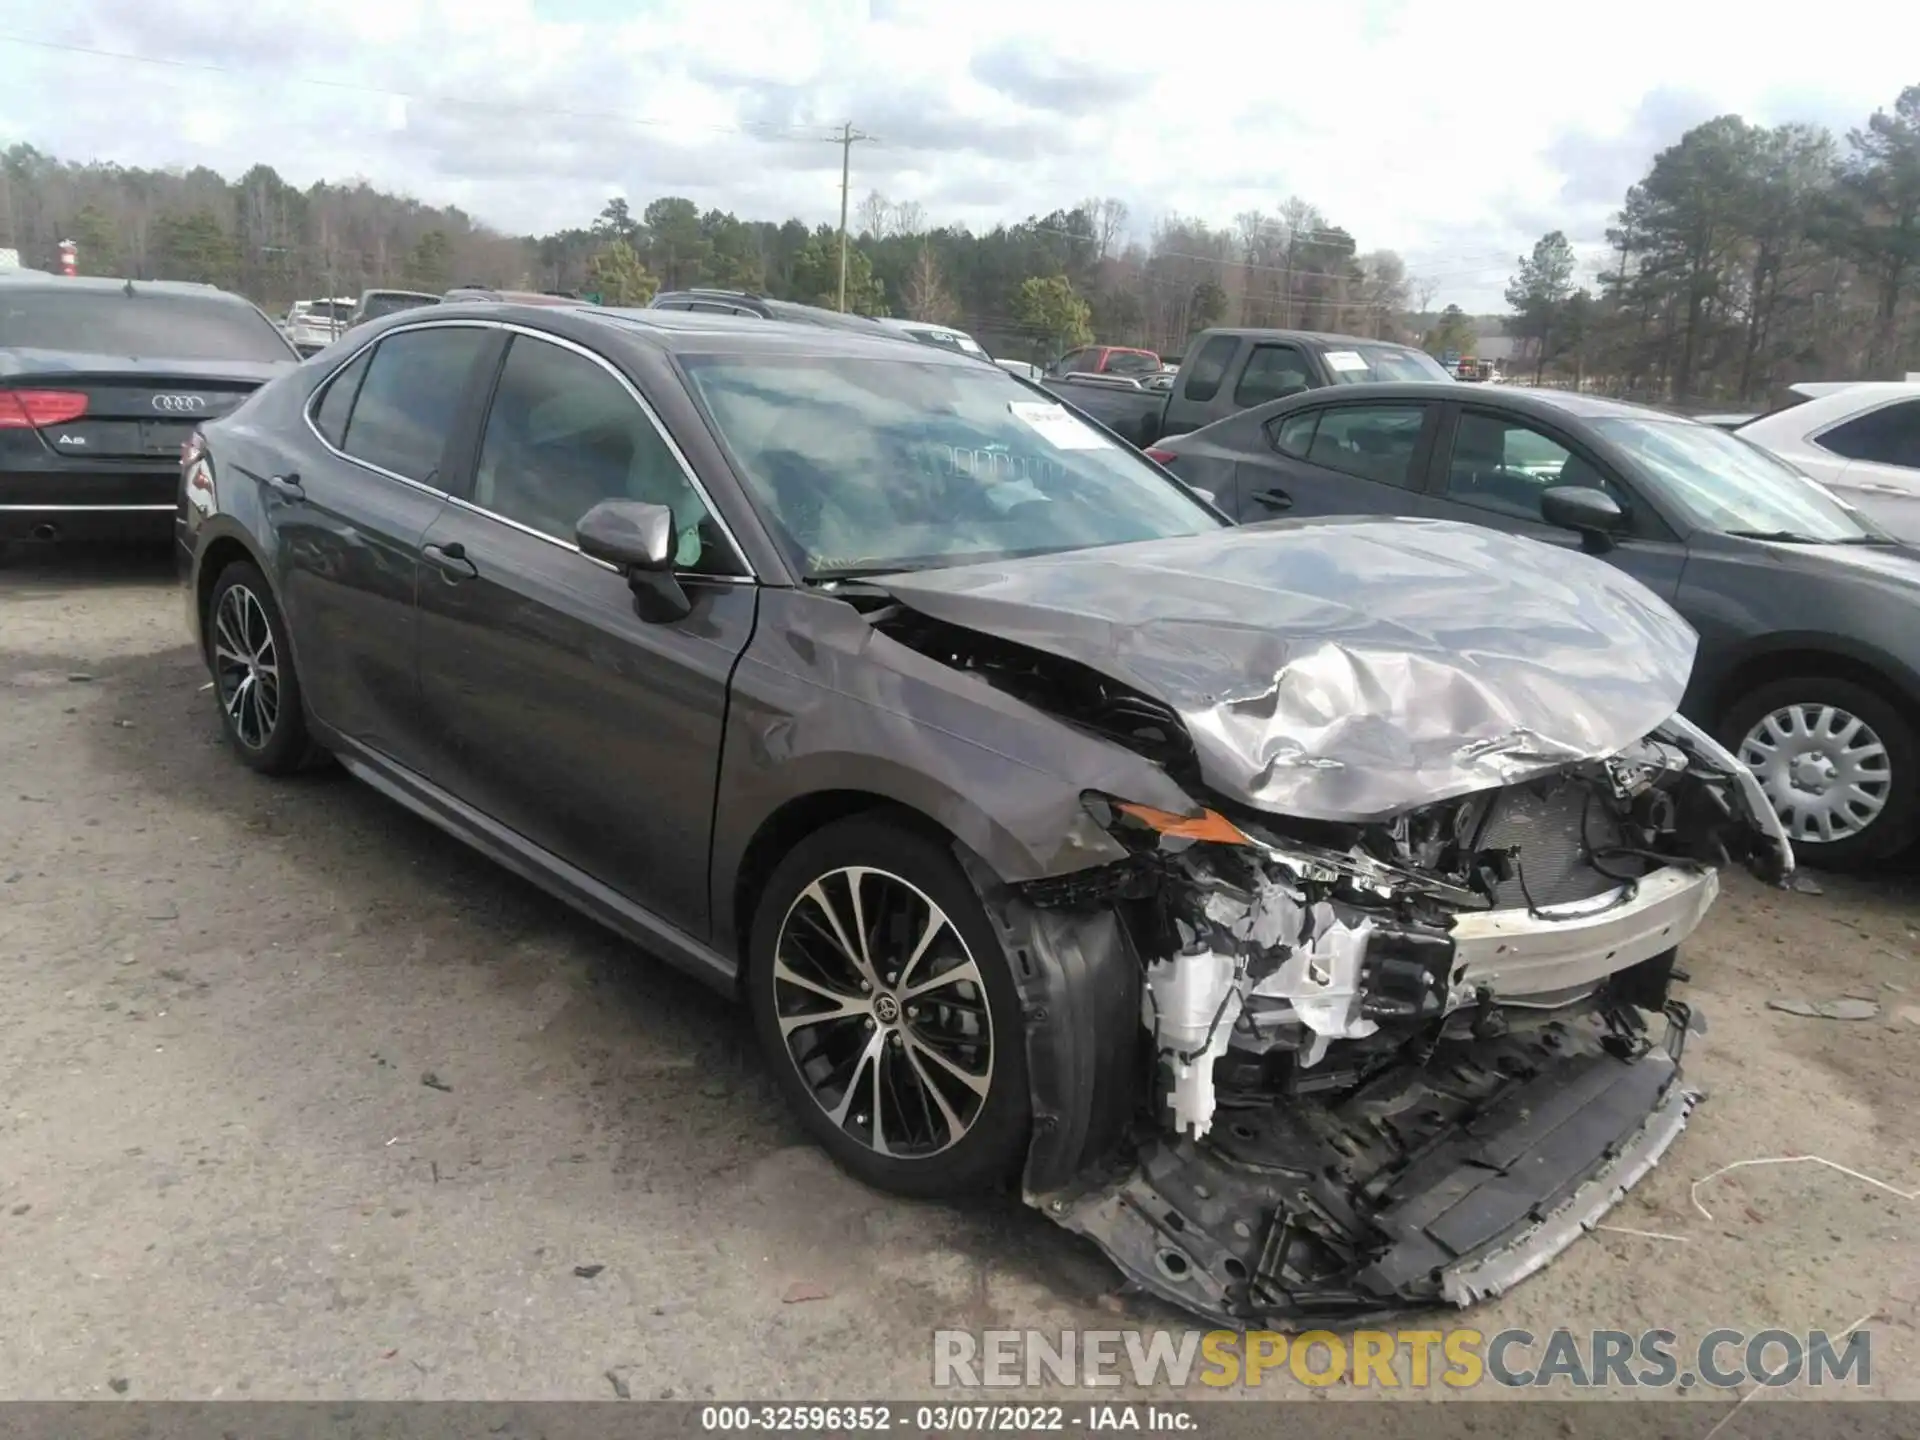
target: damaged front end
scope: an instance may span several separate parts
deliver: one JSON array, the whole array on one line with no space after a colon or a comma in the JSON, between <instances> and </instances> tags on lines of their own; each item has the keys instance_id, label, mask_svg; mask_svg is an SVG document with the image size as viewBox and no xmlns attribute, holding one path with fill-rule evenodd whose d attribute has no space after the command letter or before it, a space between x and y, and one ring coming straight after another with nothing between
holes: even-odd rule
<instances>
[{"instance_id":1,"label":"damaged front end","mask_svg":"<svg viewBox=\"0 0 1920 1440\"><path fill-rule=\"evenodd\" d=\"M1776 883L1792 870L1791 849L1744 769L1695 727L1677 717L1620 753L1360 825L1291 820L1228 803L1183 816L1104 796L1087 796L1089 811L1130 853L1120 864L1009 888L979 877L1022 976L1038 1124L1025 1182L1029 1201L1098 1244L1136 1283L1209 1320L1240 1326L1374 1316L1494 1295L1550 1261L1659 1159L1701 1097L1681 1082L1679 1063L1694 1017L1671 993L1676 947L1696 928L1718 893L1717 866L1736 859Z\"/></svg>"},{"instance_id":2,"label":"damaged front end","mask_svg":"<svg viewBox=\"0 0 1920 1440\"><path fill-rule=\"evenodd\" d=\"M1335 518L890 576L870 624L890 639L1153 765L1195 803L1178 814L1125 794L1084 795L1085 806L1126 857L1015 885L975 871L1010 958L1026 1013L1034 1130L1024 1181L1028 1198L1065 1226L1093 1238L1135 1282L1208 1319L1237 1326L1379 1315L1495 1294L1548 1262L1657 1160L1700 1097L1680 1080L1679 1060L1695 1017L1670 995L1676 952L1716 898L1719 866L1738 861L1774 883L1791 873L1792 850L1751 774L1678 713L1698 638L1670 606L1612 566L1518 537L1439 522Z\"/></svg>"}]
</instances>

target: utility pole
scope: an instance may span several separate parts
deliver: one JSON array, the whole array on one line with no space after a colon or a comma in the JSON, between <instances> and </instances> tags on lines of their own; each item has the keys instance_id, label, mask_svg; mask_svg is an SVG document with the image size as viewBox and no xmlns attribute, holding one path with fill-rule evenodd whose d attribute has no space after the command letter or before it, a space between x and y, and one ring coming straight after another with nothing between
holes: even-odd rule
<instances>
[{"instance_id":1,"label":"utility pole","mask_svg":"<svg viewBox=\"0 0 1920 1440\"><path fill-rule=\"evenodd\" d=\"M848 208L850 173L850 152L852 144L862 141L869 141L876 138L856 131L849 120L843 124L842 135L831 138L830 142L842 146L843 158L839 233L839 272L837 309L846 312L846 292L848 261Z\"/></svg>"}]
</instances>

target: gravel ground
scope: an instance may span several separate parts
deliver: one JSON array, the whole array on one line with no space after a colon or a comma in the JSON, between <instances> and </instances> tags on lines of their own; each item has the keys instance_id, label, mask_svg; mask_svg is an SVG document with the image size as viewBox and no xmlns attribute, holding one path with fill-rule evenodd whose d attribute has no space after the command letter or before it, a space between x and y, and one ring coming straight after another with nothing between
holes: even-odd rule
<instances>
[{"instance_id":1,"label":"gravel ground","mask_svg":"<svg viewBox=\"0 0 1920 1440\"><path fill-rule=\"evenodd\" d=\"M31 553L0 569L0 1280L0 1398L612 1397L611 1371L635 1397L896 1397L928 1393L933 1328L1177 1326L1173 1313L1119 1296L1099 1254L1008 1199L959 1207L901 1202L862 1189L806 1144L774 1095L741 1017L720 998L632 950L336 771L279 783L254 778L225 753L164 556ZM1909 1191L1920 1184L1920 909L1912 866L1868 882L1822 878L1823 894L1768 892L1738 876L1684 961L1711 1029L1689 1049L1690 1072L1712 1095L1667 1160L1610 1219L1669 1239L1603 1232L1469 1320L1484 1330L1664 1326L1693 1341L1715 1326L1835 1330L1872 1315L1874 1391L1912 1399L1920 1278L1914 1202L1813 1164L1747 1168L1699 1187L1710 1221L1689 1202L1689 1181L1739 1160L1813 1152ZM1800 1018L1766 1008L1769 997L1873 997L1881 1013L1860 1023Z\"/></svg>"}]
</instances>

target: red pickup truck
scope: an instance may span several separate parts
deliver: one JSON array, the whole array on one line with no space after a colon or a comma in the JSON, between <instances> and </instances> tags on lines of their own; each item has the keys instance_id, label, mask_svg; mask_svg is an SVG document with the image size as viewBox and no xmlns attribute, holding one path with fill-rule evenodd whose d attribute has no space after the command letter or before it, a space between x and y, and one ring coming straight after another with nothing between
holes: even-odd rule
<instances>
[{"instance_id":1,"label":"red pickup truck","mask_svg":"<svg viewBox=\"0 0 1920 1440\"><path fill-rule=\"evenodd\" d=\"M1159 355L1150 350L1131 347L1089 346L1067 353L1056 360L1045 370L1048 377L1072 374L1107 374L1138 377L1160 373L1162 365Z\"/></svg>"}]
</instances>

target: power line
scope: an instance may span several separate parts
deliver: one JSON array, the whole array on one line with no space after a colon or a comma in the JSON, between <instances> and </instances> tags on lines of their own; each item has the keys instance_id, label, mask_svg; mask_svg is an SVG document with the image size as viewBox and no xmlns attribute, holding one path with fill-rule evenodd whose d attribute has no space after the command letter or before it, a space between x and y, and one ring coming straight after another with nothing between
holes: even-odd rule
<instances>
[{"instance_id":1,"label":"power line","mask_svg":"<svg viewBox=\"0 0 1920 1440\"><path fill-rule=\"evenodd\" d=\"M684 120L635 116L618 112L571 109L493 98L482 101L453 96L425 94L367 83L291 73L268 75L210 62L111 50L0 31L0 42L118 61L278 83L292 83L433 105L508 112L526 115L610 122L640 127L811 140L822 139L821 127L784 126L766 122L746 122L729 126L701 124Z\"/></svg>"}]
</instances>

